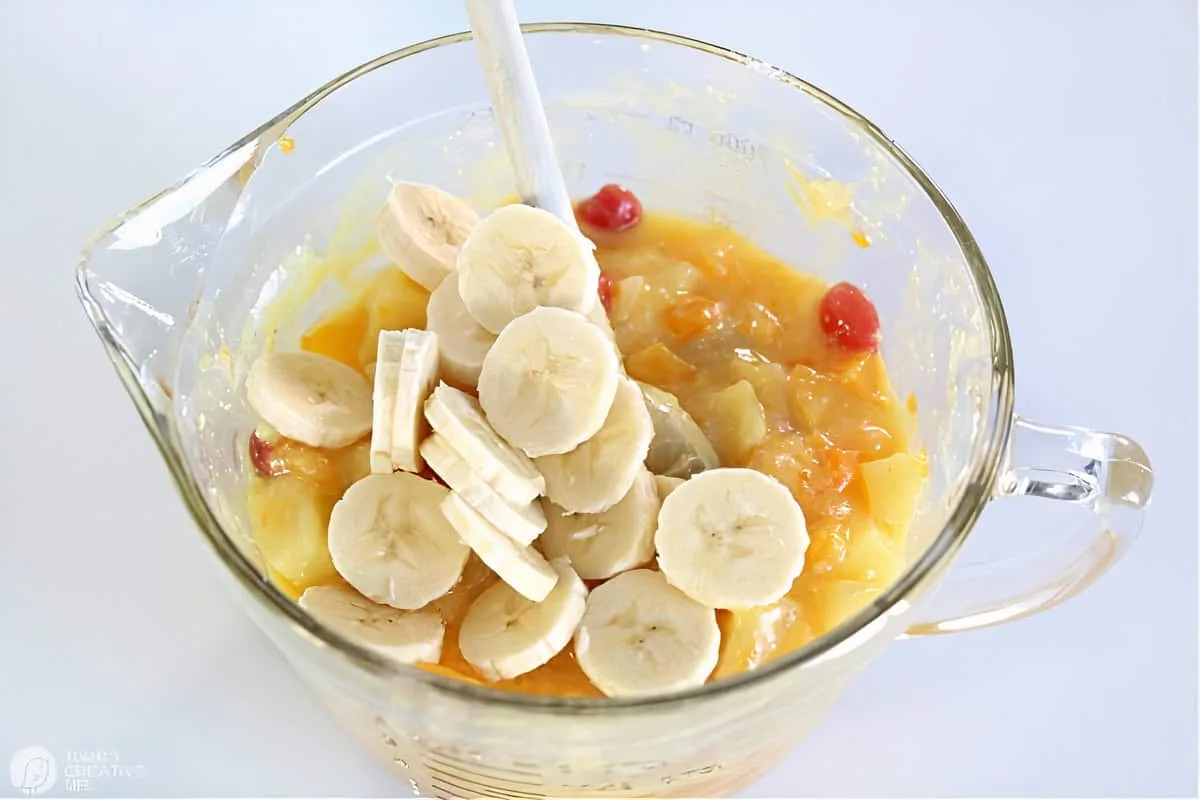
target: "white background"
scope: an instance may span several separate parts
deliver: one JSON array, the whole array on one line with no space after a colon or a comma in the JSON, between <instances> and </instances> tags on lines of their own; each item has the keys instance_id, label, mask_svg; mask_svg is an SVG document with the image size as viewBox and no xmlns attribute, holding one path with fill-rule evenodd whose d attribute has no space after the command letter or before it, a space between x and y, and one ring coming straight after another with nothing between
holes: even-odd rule
<instances>
[{"instance_id":1,"label":"white background","mask_svg":"<svg viewBox=\"0 0 1200 800\"><path fill-rule=\"evenodd\" d=\"M1144 537L1123 562L1088 593L1040 617L982 632L898 643L864 675L811 738L749 793L756 795L1194 795L1197 790L1196 395L1196 9L1188 0L1103 0L719 2L518 1L525 19L594 19L673 30L748 52L811 79L874 119L926 168L963 213L993 265L1013 330L1020 410L1036 419L1120 430L1143 442L1159 478ZM105 219L172 181L311 89L361 61L418 40L465 28L465 17L453 0L134 2L130 1L0 0L0 758L0 768L18 747L115 751L124 764L145 767L142 779L97 784L96 793L135 795L384 795L403 791L333 726L236 606L73 296L72 269L79 246ZM1004 536L994 523L975 535Z\"/></svg>"}]
</instances>

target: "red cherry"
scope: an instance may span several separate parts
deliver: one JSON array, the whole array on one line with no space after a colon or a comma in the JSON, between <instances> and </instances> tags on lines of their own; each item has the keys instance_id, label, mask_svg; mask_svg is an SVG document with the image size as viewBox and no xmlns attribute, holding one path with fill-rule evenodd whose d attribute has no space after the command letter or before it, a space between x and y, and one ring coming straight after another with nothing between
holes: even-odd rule
<instances>
[{"instance_id":1,"label":"red cherry","mask_svg":"<svg viewBox=\"0 0 1200 800\"><path fill-rule=\"evenodd\" d=\"M445 482L430 468L428 464L425 464L417 474L421 478L435 482L444 487L448 488Z\"/></svg>"},{"instance_id":2,"label":"red cherry","mask_svg":"<svg viewBox=\"0 0 1200 800\"><path fill-rule=\"evenodd\" d=\"M624 187L614 184L606 184L594 195L579 203L576 212L579 217L590 226L606 231L619 232L627 230L638 224L642 215L642 206L635 194Z\"/></svg>"},{"instance_id":3,"label":"red cherry","mask_svg":"<svg viewBox=\"0 0 1200 800\"><path fill-rule=\"evenodd\" d=\"M599 299L607 315L611 313L614 287L613 282L606 274L602 272L599 279L598 292Z\"/></svg>"},{"instance_id":4,"label":"red cherry","mask_svg":"<svg viewBox=\"0 0 1200 800\"><path fill-rule=\"evenodd\" d=\"M874 352L878 347L880 336L880 326L878 314L873 304L859 288L849 283L843 282L832 286L821 301L819 311L820 325L832 343L851 351Z\"/></svg>"},{"instance_id":5,"label":"red cherry","mask_svg":"<svg viewBox=\"0 0 1200 800\"><path fill-rule=\"evenodd\" d=\"M274 462L272 456L274 448L271 444L258 437L257 433L251 433L248 445L250 460L256 471L263 477L270 477L285 473L287 469L280 464Z\"/></svg>"}]
</instances>

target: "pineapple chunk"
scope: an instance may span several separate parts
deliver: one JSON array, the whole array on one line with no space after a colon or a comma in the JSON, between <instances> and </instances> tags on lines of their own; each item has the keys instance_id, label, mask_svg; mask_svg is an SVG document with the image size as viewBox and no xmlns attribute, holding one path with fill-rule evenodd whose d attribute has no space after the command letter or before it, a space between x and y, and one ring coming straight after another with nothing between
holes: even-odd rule
<instances>
[{"instance_id":1,"label":"pineapple chunk","mask_svg":"<svg viewBox=\"0 0 1200 800\"><path fill-rule=\"evenodd\" d=\"M719 660L712 677L721 678L756 668L778 656L798 648L814 638L812 630L805 620L798 603L790 598L785 598L779 602L768 606L721 612L719 621L722 632L722 642Z\"/></svg>"},{"instance_id":2,"label":"pineapple chunk","mask_svg":"<svg viewBox=\"0 0 1200 800\"><path fill-rule=\"evenodd\" d=\"M708 415L709 429L719 456L724 464L745 464L750 453L768 434L765 413L752 385L747 380L741 380L715 394L712 398Z\"/></svg>"},{"instance_id":3,"label":"pineapple chunk","mask_svg":"<svg viewBox=\"0 0 1200 800\"><path fill-rule=\"evenodd\" d=\"M327 547L327 531L328 521L337 495L322 491L313 483L295 474L285 474L269 478L252 480L248 500L249 512L257 546L270 570L286 582L286 589L299 594L311 586L326 584L339 579Z\"/></svg>"},{"instance_id":4,"label":"pineapple chunk","mask_svg":"<svg viewBox=\"0 0 1200 800\"><path fill-rule=\"evenodd\" d=\"M688 292L698 287L703 279L703 274L689 262L668 256L656 249L630 248L628 249L615 249L605 253L604 264L605 271L622 278L637 275L645 278L648 285L655 289L661 289L672 294Z\"/></svg>"},{"instance_id":5,"label":"pineapple chunk","mask_svg":"<svg viewBox=\"0 0 1200 800\"><path fill-rule=\"evenodd\" d=\"M846 521L844 553L840 561L833 564L830 571L831 577L869 583L882 589L887 587L903 570L905 563L905 543L902 537L894 537L874 523L873 519L866 515L856 514Z\"/></svg>"},{"instance_id":6,"label":"pineapple chunk","mask_svg":"<svg viewBox=\"0 0 1200 800\"><path fill-rule=\"evenodd\" d=\"M762 405L769 428L781 430L789 424L791 416L788 395L787 372L781 364L767 361L736 358L730 363L730 372L734 379L749 382Z\"/></svg>"},{"instance_id":7,"label":"pineapple chunk","mask_svg":"<svg viewBox=\"0 0 1200 800\"><path fill-rule=\"evenodd\" d=\"M370 474L370 440L367 438L336 451L337 459L340 470L340 485L336 489L336 493L339 497L351 485Z\"/></svg>"},{"instance_id":8,"label":"pineapple chunk","mask_svg":"<svg viewBox=\"0 0 1200 800\"><path fill-rule=\"evenodd\" d=\"M877 524L889 528L894 534L903 534L907 529L914 515L918 498L928 471L927 461L924 457L907 453L897 453L886 458L861 464L859 468L866 490L871 514Z\"/></svg>"},{"instance_id":9,"label":"pineapple chunk","mask_svg":"<svg viewBox=\"0 0 1200 800\"><path fill-rule=\"evenodd\" d=\"M697 368L682 359L661 343L657 343L629 355L624 362L629 375L635 379L658 387L668 387L687 381L696 374Z\"/></svg>"},{"instance_id":10,"label":"pineapple chunk","mask_svg":"<svg viewBox=\"0 0 1200 800\"><path fill-rule=\"evenodd\" d=\"M612 308L610 318L613 324L619 324L625 322L630 316L636 306L645 285L645 279L641 276L635 275L617 282L614 288Z\"/></svg>"}]
</instances>

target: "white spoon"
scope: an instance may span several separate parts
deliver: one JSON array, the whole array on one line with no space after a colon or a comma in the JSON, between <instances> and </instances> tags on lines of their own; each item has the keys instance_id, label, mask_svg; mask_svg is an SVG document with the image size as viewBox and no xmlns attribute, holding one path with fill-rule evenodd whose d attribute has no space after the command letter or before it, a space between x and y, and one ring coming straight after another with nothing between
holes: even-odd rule
<instances>
[{"instance_id":1,"label":"white spoon","mask_svg":"<svg viewBox=\"0 0 1200 800\"><path fill-rule=\"evenodd\" d=\"M515 175L518 193L523 202L553 213L574 228L576 224L570 200L556 156L547 121L533 74L512 0L464 0L492 104Z\"/></svg>"}]
</instances>

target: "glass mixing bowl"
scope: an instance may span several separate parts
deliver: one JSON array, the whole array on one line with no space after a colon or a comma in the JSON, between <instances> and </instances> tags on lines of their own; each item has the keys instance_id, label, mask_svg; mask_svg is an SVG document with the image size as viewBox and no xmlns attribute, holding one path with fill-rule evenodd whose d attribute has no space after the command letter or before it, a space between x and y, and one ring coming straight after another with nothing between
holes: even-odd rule
<instances>
[{"instance_id":1,"label":"glass mixing bowl","mask_svg":"<svg viewBox=\"0 0 1200 800\"><path fill-rule=\"evenodd\" d=\"M1138 533L1153 477L1143 449L1122 436L1033 424L1014 416L1011 344L996 286L968 228L930 179L872 123L820 89L755 59L675 35L595 24L527 25L527 41L566 179L575 197L610 181L631 185L649 207L724 221L784 260L829 279L855 281L875 300L882 318L884 355L899 395L915 394L919 408L918 443L930 452L930 474L912 528L909 567L889 589L833 632L760 669L682 694L645 700L556 699L503 693L390 663L313 621L268 581L248 530L245 509L246 437L256 423L241 392L247 366L265 347L293 347L301 330L345 293L313 273L310 252L349 253L371 237L371 218L388 191L387 177L437 184L485 209L512 195L513 185L470 36L448 36L390 53L345 74L271 120L180 182L110 223L90 245L76 275L81 300L196 519L250 613L345 727L423 795L444 797L721 796L750 784L813 727L847 682L896 637L974 628L1041 610L1082 589L1109 567ZM1018 496L1049 498L1077 506L1076 524L1044 531L1038 547L944 572L989 502ZM288 299L304 313L277 314ZM856 245L850 231L866 234L870 247Z\"/></svg>"}]
</instances>

